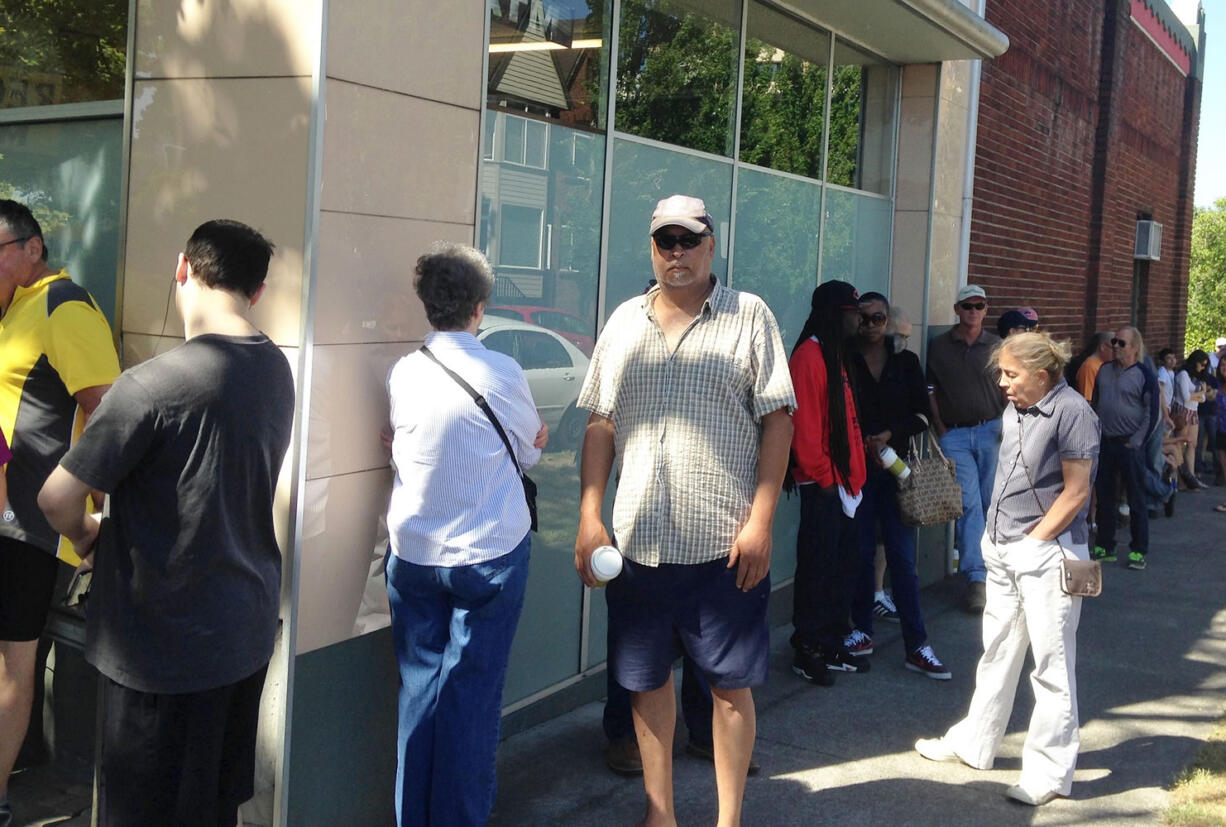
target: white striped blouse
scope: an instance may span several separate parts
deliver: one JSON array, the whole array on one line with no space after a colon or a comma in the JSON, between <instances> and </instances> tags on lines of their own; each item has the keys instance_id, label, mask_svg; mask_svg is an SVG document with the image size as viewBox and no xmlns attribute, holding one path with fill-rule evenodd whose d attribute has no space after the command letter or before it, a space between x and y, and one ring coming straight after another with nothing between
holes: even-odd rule
<instances>
[{"instance_id":1,"label":"white striped blouse","mask_svg":"<svg viewBox=\"0 0 1226 827\"><path fill-rule=\"evenodd\" d=\"M451 567L486 562L511 552L529 531L530 521L521 484L513 463L493 425L467 392L425 355L414 352L397 361L388 378L393 436L392 459L396 474L387 517L392 552L401 559L415 564ZM425 343L439 360L462 377L486 398L511 442L521 466L526 469L538 462L541 452L532 445L541 422L522 369L510 356L487 350L473 335L463 331L430 332Z\"/></svg>"}]
</instances>

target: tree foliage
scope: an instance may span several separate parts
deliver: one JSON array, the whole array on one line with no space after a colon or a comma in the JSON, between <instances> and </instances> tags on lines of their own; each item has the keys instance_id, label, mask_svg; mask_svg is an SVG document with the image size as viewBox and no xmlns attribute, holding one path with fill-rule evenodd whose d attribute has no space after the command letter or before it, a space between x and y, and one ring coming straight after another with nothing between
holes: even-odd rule
<instances>
[{"instance_id":1,"label":"tree foliage","mask_svg":"<svg viewBox=\"0 0 1226 827\"><path fill-rule=\"evenodd\" d=\"M28 106L123 98L126 58L128 3L124 0L1 0L0 5L0 107Z\"/></svg>"},{"instance_id":2,"label":"tree foliage","mask_svg":"<svg viewBox=\"0 0 1226 827\"><path fill-rule=\"evenodd\" d=\"M1215 339L1226 334L1226 198L1221 198L1211 208L1195 208L1191 244L1187 318L1185 346L1188 351L1197 348L1210 351Z\"/></svg>"}]
</instances>

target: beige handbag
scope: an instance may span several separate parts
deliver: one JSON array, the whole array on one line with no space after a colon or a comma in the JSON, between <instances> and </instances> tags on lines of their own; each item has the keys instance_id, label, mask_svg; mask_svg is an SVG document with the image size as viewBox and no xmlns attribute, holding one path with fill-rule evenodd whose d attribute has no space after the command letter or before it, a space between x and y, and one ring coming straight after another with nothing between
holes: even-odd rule
<instances>
[{"instance_id":1,"label":"beige handbag","mask_svg":"<svg viewBox=\"0 0 1226 827\"><path fill-rule=\"evenodd\" d=\"M1082 560L1071 555L1056 538L1056 542L1062 553L1060 565L1061 574L1060 581L1060 588L1063 593L1072 597L1098 597L1102 590L1102 575L1101 562L1094 560ZM1030 472L1021 453L1021 419L1020 414L1018 418L1019 434L1019 448L1018 455L1032 493L1040 510L1043 511L1042 501L1038 498Z\"/></svg>"},{"instance_id":2,"label":"beige handbag","mask_svg":"<svg viewBox=\"0 0 1226 827\"><path fill-rule=\"evenodd\" d=\"M961 517L963 512L961 488L957 481L954 462L944 455L931 429L925 432L928 446L927 456L923 455L915 437L910 439L911 451L906 463L911 471L910 476L898 482L898 500L902 523L911 526L926 526L946 523Z\"/></svg>"},{"instance_id":3,"label":"beige handbag","mask_svg":"<svg viewBox=\"0 0 1226 827\"><path fill-rule=\"evenodd\" d=\"M1069 556L1068 552L1061 545L1061 550L1064 555L1061 561L1061 576L1060 587L1062 592L1073 597L1096 597L1100 595L1102 590L1102 572L1100 562L1092 560L1086 561Z\"/></svg>"}]
</instances>

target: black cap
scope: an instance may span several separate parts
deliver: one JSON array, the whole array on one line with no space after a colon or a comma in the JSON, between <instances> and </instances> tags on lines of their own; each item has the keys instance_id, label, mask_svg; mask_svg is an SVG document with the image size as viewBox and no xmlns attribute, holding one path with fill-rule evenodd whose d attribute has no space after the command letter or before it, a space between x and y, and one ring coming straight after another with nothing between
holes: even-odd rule
<instances>
[{"instance_id":1,"label":"black cap","mask_svg":"<svg viewBox=\"0 0 1226 827\"><path fill-rule=\"evenodd\" d=\"M842 309L859 310L859 294L852 284L843 281L833 280L821 283L812 293L811 308L816 309L820 307L838 307Z\"/></svg>"},{"instance_id":2,"label":"black cap","mask_svg":"<svg viewBox=\"0 0 1226 827\"><path fill-rule=\"evenodd\" d=\"M1027 317L1020 310L1009 310L1002 314L997 323L998 333L1004 339L1013 328L1022 327L1028 329L1032 329L1037 326L1038 322Z\"/></svg>"}]
</instances>

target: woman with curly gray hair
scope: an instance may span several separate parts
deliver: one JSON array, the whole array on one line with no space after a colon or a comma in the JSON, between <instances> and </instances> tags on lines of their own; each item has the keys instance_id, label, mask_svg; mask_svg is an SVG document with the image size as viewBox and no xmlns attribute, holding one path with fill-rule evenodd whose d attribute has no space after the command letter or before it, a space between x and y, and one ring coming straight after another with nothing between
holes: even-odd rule
<instances>
[{"instance_id":1,"label":"woman with curly gray hair","mask_svg":"<svg viewBox=\"0 0 1226 827\"><path fill-rule=\"evenodd\" d=\"M521 367L508 356L487 350L476 337L493 284L493 274L483 254L467 246L439 243L417 260L415 286L433 330L420 350L401 359L389 373L394 483L387 519L390 541L386 570L394 640L400 671L398 755L396 798L398 824L486 823L493 803L501 698L509 652L522 607L528 571L530 516L519 471L536 463L547 438ZM455 373L481 395L504 432L510 451L493 420L448 371Z\"/></svg>"},{"instance_id":2,"label":"woman with curly gray hair","mask_svg":"<svg viewBox=\"0 0 1226 827\"><path fill-rule=\"evenodd\" d=\"M1100 439L1099 420L1082 395L1068 386L1062 374L1070 349L1045 333L1017 333L998 344L992 361L1000 370L999 383L1011 404L1003 414L1001 447L983 543L983 555L987 568L986 607L983 616L984 653L977 667L976 685L968 713L940 738L917 740L915 750L932 761L961 761L976 769L991 769L1011 714L1015 692L1028 647L1032 649L1035 666L1030 678L1036 700L1023 750L1021 779L1005 792L1010 799L1036 806L1069 794L1080 743L1075 674L1076 636L1082 599L1064 594L1060 586L1062 557L1089 560L1086 514Z\"/></svg>"}]
</instances>

